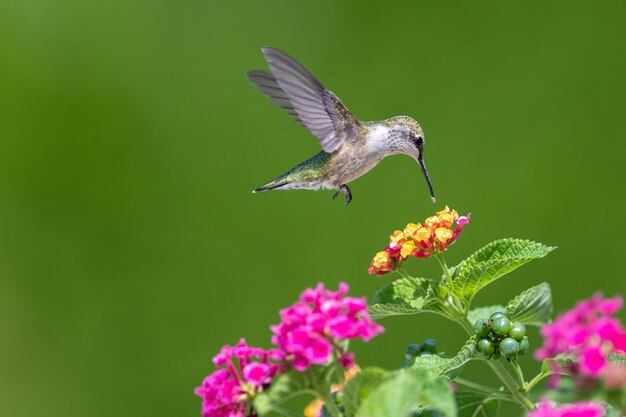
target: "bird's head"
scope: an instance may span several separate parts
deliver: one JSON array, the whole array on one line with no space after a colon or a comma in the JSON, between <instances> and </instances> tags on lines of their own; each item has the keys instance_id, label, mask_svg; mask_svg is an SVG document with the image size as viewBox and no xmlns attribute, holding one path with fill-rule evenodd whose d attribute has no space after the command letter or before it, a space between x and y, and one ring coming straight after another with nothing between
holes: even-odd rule
<instances>
[{"instance_id":1,"label":"bird's head","mask_svg":"<svg viewBox=\"0 0 626 417\"><path fill-rule=\"evenodd\" d=\"M423 158L425 141L424 133L418 122L412 118L407 116L398 116L385 121L386 126L389 128L388 135L389 144L391 153L402 153L410 156L418 162L426 179L432 200L435 202L434 192L430 180Z\"/></svg>"}]
</instances>

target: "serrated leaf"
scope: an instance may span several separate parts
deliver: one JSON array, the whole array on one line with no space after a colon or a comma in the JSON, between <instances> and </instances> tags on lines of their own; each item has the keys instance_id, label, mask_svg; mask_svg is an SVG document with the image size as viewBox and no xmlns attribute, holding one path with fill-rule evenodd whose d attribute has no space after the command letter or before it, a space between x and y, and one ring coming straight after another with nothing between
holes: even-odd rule
<instances>
[{"instance_id":1,"label":"serrated leaf","mask_svg":"<svg viewBox=\"0 0 626 417\"><path fill-rule=\"evenodd\" d=\"M620 366L626 366L626 354L614 352L610 354L609 358L609 362L611 365Z\"/></svg>"},{"instance_id":2,"label":"serrated leaf","mask_svg":"<svg viewBox=\"0 0 626 417\"><path fill-rule=\"evenodd\" d=\"M283 404L290 399L306 390L312 389L314 387L319 385L318 379L324 376L320 373L316 373L312 367L308 372L304 372L290 371L281 375L273 380L270 389L257 396L254 401L254 408L259 416L265 415L273 411L280 412L283 410Z\"/></svg>"},{"instance_id":3,"label":"serrated leaf","mask_svg":"<svg viewBox=\"0 0 626 417\"><path fill-rule=\"evenodd\" d=\"M343 402L345 409L346 416L350 417L354 416L363 400L385 380L389 377L390 373L388 371L378 368L370 367L363 369L356 375L346 383L343 389Z\"/></svg>"},{"instance_id":4,"label":"serrated leaf","mask_svg":"<svg viewBox=\"0 0 626 417\"><path fill-rule=\"evenodd\" d=\"M420 356L417 356L410 368L422 368L429 372L433 377L438 377L444 375L444 371L451 362L453 358L442 357L438 355L424 355Z\"/></svg>"},{"instance_id":5,"label":"serrated leaf","mask_svg":"<svg viewBox=\"0 0 626 417\"><path fill-rule=\"evenodd\" d=\"M623 417L623 412L619 408L614 405L606 403L604 405L605 410L605 414L604 417Z\"/></svg>"},{"instance_id":6,"label":"serrated leaf","mask_svg":"<svg viewBox=\"0 0 626 417\"><path fill-rule=\"evenodd\" d=\"M434 310L429 307L430 301L428 297L428 287L430 283L429 279L419 278L400 278L386 285L377 291L368 310L369 314L374 318L380 318L398 315L408 315L421 313Z\"/></svg>"},{"instance_id":7,"label":"serrated leaf","mask_svg":"<svg viewBox=\"0 0 626 417\"><path fill-rule=\"evenodd\" d=\"M564 370L571 365L576 362L576 356L572 354L560 354L555 357L544 359L542 363L541 372L544 373L548 373L553 372L555 368L560 370Z\"/></svg>"},{"instance_id":8,"label":"serrated leaf","mask_svg":"<svg viewBox=\"0 0 626 417\"><path fill-rule=\"evenodd\" d=\"M450 358L443 357L436 355L429 355L419 356L415 358L415 361L411 368L422 368L428 371L428 373L434 377L445 377L452 380L458 376L465 364L473 358L475 351L475 340L472 338L466 342L466 343L454 357Z\"/></svg>"},{"instance_id":9,"label":"serrated leaf","mask_svg":"<svg viewBox=\"0 0 626 417\"><path fill-rule=\"evenodd\" d=\"M443 371L441 375L444 375L450 379L456 378L460 373L464 365L473 358L476 350L476 341L472 336L465 344Z\"/></svg>"},{"instance_id":10,"label":"serrated leaf","mask_svg":"<svg viewBox=\"0 0 626 417\"><path fill-rule=\"evenodd\" d=\"M491 305L493 306L478 307L473 309L469 312L467 317L472 325L477 321L483 319L487 319L494 313L499 311L504 312L505 307L500 305Z\"/></svg>"},{"instance_id":11,"label":"serrated leaf","mask_svg":"<svg viewBox=\"0 0 626 417\"><path fill-rule=\"evenodd\" d=\"M456 407L453 394L448 385L447 380L440 378L433 378L425 369L419 368L403 369L395 373L382 383L364 399L356 415L358 417L408 417L421 406L436 409L446 417L457 417Z\"/></svg>"},{"instance_id":12,"label":"serrated leaf","mask_svg":"<svg viewBox=\"0 0 626 417\"><path fill-rule=\"evenodd\" d=\"M491 243L479 250L455 267L451 268L451 272L453 279L452 293L469 303L478 291L504 275L532 260L540 258L546 255L555 248L546 246L540 243L525 240L511 239L502 239Z\"/></svg>"},{"instance_id":13,"label":"serrated leaf","mask_svg":"<svg viewBox=\"0 0 626 417\"><path fill-rule=\"evenodd\" d=\"M485 394L473 391L456 391L455 394L459 417L494 417L499 415L500 402L491 398L486 397Z\"/></svg>"},{"instance_id":14,"label":"serrated leaf","mask_svg":"<svg viewBox=\"0 0 626 417\"><path fill-rule=\"evenodd\" d=\"M552 313L552 299L550 286L546 283L543 283L530 288L521 293L508 303L504 312L513 321L518 321L528 325L541 326L550 320Z\"/></svg>"}]
</instances>

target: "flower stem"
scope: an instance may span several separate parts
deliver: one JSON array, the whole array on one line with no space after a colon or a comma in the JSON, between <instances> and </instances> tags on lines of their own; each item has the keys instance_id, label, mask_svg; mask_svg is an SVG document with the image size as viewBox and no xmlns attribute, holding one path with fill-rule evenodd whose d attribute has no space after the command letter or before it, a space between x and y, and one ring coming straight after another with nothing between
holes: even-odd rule
<instances>
[{"instance_id":1,"label":"flower stem","mask_svg":"<svg viewBox=\"0 0 626 417\"><path fill-rule=\"evenodd\" d=\"M480 384L461 378L454 378L453 382L464 386L471 389L485 393L491 395L496 395L500 396L504 394L504 395L508 395L507 394L500 392L493 388Z\"/></svg>"},{"instance_id":2,"label":"flower stem","mask_svg":"<svg viewBox=\"0 0 626 417\"><path fill-rule=\"evenodd\" d=\"M529 392L541 381L547 377L553 374L552 372L542 372L537 375L529 382L524 385L524 390L525 392Z\"/></svg>"},{"instance_id":3,"label":"flower stem","mask_svg":"<svg viewBox=\"0 0 626 417\"><path fill-rule=\"evenodd\" d=\"M342 417L341 413L337 407L333 398L329 391L325 391L324 393L320 393L321 398L324 402L324 406L330 415L330 416L335 417Z\"/></svg>"},{"instance_id":4,"label":"flower stem","mask_svg":"<svg viewBox=\"0 0 626 417\"><path fill-rule=\"evenodd\" d=\"M449 289L451 289L453 284L453 281L451 276L449 272L449 269L445 261L445 259L442 252L435 252L435 258L438 260L446 278Z\"/></svg>"},{"instance_id":5,"label":"flower stem","mask_svg":"<svg viewBox=\"0 0 626 417\"><path fill-rule=\"evenodd\" d=\"M523 374L523 372L516 359L510 359L509 362L514 370L518 379L520 386L524 387L525 385L525 380Z\"/></svg>"},{"instance_id":6,"label":"flower stem","mask_svg":"<svg viewBox=\"0 0 626 417\"><path fill-rule=\"evenodd\" d=\"M399 266L401 267L397 267L395 271L396 272L400 275L405 278L412 278L411 276L406 270L403 266Z\"/></svg>"}]
</instances>

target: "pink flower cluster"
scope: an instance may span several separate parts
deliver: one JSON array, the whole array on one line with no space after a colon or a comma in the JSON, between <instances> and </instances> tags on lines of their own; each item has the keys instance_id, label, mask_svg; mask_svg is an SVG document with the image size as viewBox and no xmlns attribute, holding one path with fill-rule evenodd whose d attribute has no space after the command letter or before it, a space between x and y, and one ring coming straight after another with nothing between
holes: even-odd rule
<instances>
[{"instance_id":1,"label":"pink flower cluster","mask_svg":"<svg viewBox=\"0 0 626 417\"><path fill-rule=\"evenodd\" d=\"M268 388L277 373L292 368L301 371L306 370L310 364L328 364L332 356L346 369L352 367L354 360L353 355L345 351L346 340L360 338L366 341L383 331L383 328L372 321L367 312L367 304L364 298L347 297L348 285L341 283L337 292L326 290L321 283L314 289L306 289L295 304L288 308L280 311L281 323L271 327L273 334L272 341L279 349L268 351L260 348L248 347L244 338L235 346L224 346L212 360L219 369L206 377L202 385L195 390L196 394L203 398L203 417L241 417L253 415L252 402L257 394Z\"/></svg>"},{"instance_id":2,"label":"pink flower cluster","mask_svg":"<svg viewBox=\"0 0 626 417\"><path fill-rule=\"evenodd\" d=\"M553 407L548 400L543 400L535 410L528 414L528 417L600 417L604 416L604 407L598 403L590 402L581 402L573 404L570 404L559 407Z\"/></svg>"},{"instance_id":3,"label":"pink flower cluster","mask_svg":"<svg viewBox=\"0 0 626 417\"><path fill-rule=\"evenodd\" d=\"M329 363L333 354L346 369L353 365L353 356L345 351L341 342L345 340L360 338L365 342L383 331L382 327L371 320L367 311L367 304L365 298L356 298L345 296L348 290L348 284L341 283L337 292L325 289L321 283L314 289L308 289L303 292L297 302L292 306L280 311L281 323L270 327L273 333L272 341L283 355L283 359L296 370L305 371L311 363L321 365Z\"/></svg>"},{"instance_id":4,"label":"pink flower cluster","mask_svg":"<svg viewBox=\"0 0 626 417\"><path fill-rule=\"evenodd\" d=\"M581 301L572 309L561 315L552 323L542 327L541 332L544 337L544 345L536 352L535 357L539 360L554 357L560 354L572 354L578 359L567 371L593 379L597 378L610 368L609 361L610 353L626 353L626 331L619 320L612 315L622 308L623 300L619 296L612 299L604 299L600 293L596 293L591 299Z\"/></svg>"},{"instance_id":5,"label":"pink flower cluster","mask_svg":"<svg viewBox=\"0 0 626 417\"><path fill-rule=\"evenodd\" d=\"M203 398L203 417L243 417L247 415L247 410L250 406L251 399L266 386L270 384L272 379L278 370L278 366L269 360L276 359L280 356L276 351L266 351L262 349L248 346L244 338L235 347L224 346L218 355L213 358L213 363L220 368L205 378L202 385L195 390L196 394ZM255 358L261 361L253 360Z\"/></svg>"}]
</instances>

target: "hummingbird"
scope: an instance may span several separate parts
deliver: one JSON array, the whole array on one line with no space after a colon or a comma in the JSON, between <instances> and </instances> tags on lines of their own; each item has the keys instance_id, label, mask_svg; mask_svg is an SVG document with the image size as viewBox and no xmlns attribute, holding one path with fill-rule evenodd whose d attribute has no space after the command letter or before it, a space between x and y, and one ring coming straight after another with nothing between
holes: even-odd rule
<instances>
[{"instance_id":1,"label":"hummingbird","mask_svg":"<svg viewBox=\"0 0 626 417\"><path fill-rule=\"evenodd\" d=\"M263 47L262 52L269 67L269 72L255 70L247 72L248 79L259 88L262 93L291 116L298 123L310 131L320 142L323 150L271 181L253 190L253 193L271 190L307 189L311 190L326 189L335 190L333 201L342 192L347 206L353 198L348 183L370 171L385 157L396 154L405 154L416 160L424 174L433 204L435 200L433 189L423 158L425 140L423 130L417 121L408 116L398 116L380 121L359 121L335 95L328 90L301 64L284 52L272 47Z\"/></svg>"}]
</instances>

